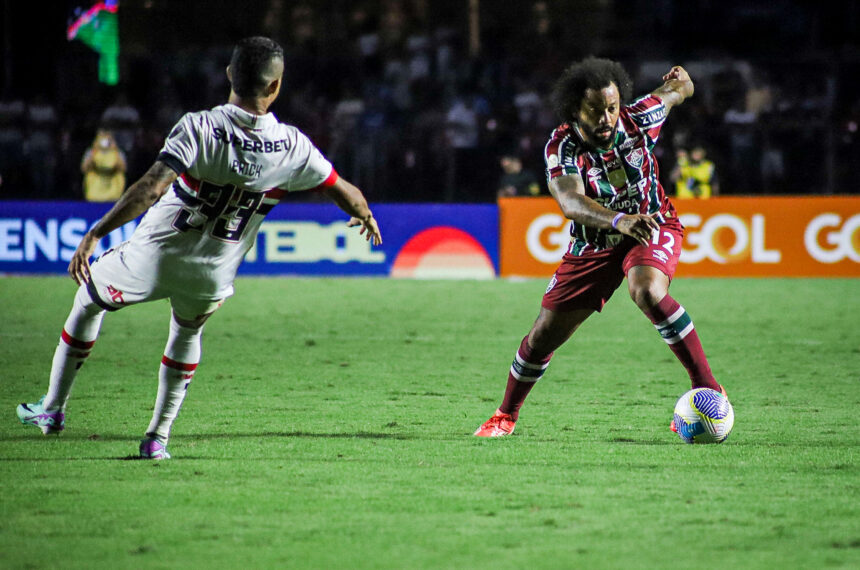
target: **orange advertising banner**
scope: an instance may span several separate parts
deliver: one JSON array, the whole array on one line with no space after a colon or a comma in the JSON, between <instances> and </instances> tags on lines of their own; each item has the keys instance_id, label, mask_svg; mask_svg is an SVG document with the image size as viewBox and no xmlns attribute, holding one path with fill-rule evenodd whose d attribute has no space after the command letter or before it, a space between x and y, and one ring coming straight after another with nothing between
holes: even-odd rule
<instances>
[{"instance_id":1,"label":"orange advertising banner","mask_svg":"<svg viewBox=\"0 0 860 570\"><path fill-rule=\"evenodd\" d=\"M673 200L686 231L677 275L711 277L860 277L860 197L721 197L708 200ZM553 273L569 243L569 221L563 217L554 198L500 198L500 276L547 277Z\"/></svg>"}]
</instances>

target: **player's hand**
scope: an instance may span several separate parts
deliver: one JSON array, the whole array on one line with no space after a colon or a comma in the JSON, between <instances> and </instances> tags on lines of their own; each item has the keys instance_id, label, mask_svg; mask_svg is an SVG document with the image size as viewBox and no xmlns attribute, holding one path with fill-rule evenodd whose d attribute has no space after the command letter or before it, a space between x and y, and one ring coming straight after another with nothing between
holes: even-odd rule
<instances>
[{"instance_id":1,"label":"player's hand","mask_svg":"<svg viewBox=\"0 0 860 570\"><path fill-rule=\"evenodd\" d=\"M363 219L355 217L351 217L347 224L348 227L361 226L360 234L366 234L366 240L372 240L373 245L377 246L382 244L382 237L377 223L372 214Z\"/></svg>"},{"instance_id":2,"label":"player's hand","mask_svg":"<svg viewBox=\"0 0 860 570\"><path fill-rule=\"evenodd\" d=\"M627 235L636 240L639 244L647 246L650 242L654 233L659 230L659 225L655 219L651 215L635 214L624 215L618 222L616 229L623 234Z\"/></svg>"},{"instance_id":3,"label":"player's hand","mask_svg":"<svg viewBox=\"0 0 860 570\"><path fill-rule=\"evenodd\" d=\"M665 81L677 80L684 81L689 81L690 77L684 68L680 66L673 66L668 73L661 78Z\"/></svg>"},{"instance_id":4,"label":"player's hand","mask_svg":"<svg viewBox=\"0 0 860 570\"><path fill-rule=\"evenodd\" d=\"M72 279L79 285L90 282L90 265L89 260L98 245L99 239L89 231L81 241L73 255L69 264L68 271Z\"/></svg>"}]
</instances>

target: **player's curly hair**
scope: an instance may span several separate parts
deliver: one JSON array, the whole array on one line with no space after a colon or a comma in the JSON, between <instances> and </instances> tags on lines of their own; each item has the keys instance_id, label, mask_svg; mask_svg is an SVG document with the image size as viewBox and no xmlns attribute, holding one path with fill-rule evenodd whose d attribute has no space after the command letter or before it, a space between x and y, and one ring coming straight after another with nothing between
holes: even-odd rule
<instances>
[{"instance_id":1,"label":"player's curly hair","mask_svg":"<svg viewBox=\"0 0 860 570\"><path fill-rule=\"evenodd\" d=\"M606 87L611 83L615 83L619 91L620 97L622 103L629 101L632 94L632 81L629 75L620 63L606 59L591 56L573 64L565 70L555 84L551 98L553 108L561 120L565 122L574 122L576 118L587 89L599 90Z\"/></svg>"},{"instance_id":2,"label":"player's curly hair","mask_svg":"<svg viewBox=\"0 0 860 570\"><path fill-rule=\"evenodd\" d=\"M275 73L274 60L284 61L284 50L276 41L260 36L256 36L243 39L238 42L233 51L230 64L233 90L237 95L244 97L258 97L263 95L265 88L274 80L278 78Z\"/></svg>"}]
</instances>

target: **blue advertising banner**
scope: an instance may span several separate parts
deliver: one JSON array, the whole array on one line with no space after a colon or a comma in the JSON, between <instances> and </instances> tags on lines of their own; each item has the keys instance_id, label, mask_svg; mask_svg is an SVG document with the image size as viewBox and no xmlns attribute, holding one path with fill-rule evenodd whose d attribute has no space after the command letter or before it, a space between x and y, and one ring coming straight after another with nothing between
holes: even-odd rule
<instances>
[{"instance_id":1,"label":"blue advertising banner","mask_svg":"<svg viewBox=\"0 0 860 570\"><path fill-rule=\"evenodd\" d=\"M372 209L381 229L384 243L377 248L369 244L356 228L346 228L347 215L329 203L287 203L276 207L263 222L255 245L238 272L247 275L320 275L388 276L414 278L493 278L498 272L498 211L496 204L373 204ZM65 274L68 262L82 236L109 208L110 204L75 202L0 201L0 273L31 274ZM105 237L95 255L99 254L129 238L137 224L131 221Z\"/></svg>"}]
</instances>

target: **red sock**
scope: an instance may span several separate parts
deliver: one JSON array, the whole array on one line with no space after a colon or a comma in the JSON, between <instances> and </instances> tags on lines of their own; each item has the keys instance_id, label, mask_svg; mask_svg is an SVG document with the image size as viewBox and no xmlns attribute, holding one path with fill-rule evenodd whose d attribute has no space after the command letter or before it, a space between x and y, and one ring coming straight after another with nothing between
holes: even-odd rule
<instances>
[{"instance_id":1,"label":"red sock","mask_svg":"<svg viewBox=\"0 0 860 570\"><path fill-rule=\"evenodd\" d=\"M547 355L541 354L531 348L528 343L528 334L522 341L509 372L504 399L499 409L502 413L509 413L516 422L519 410L527 396L536 383L543 375L548 365L553 353Z\"/></svg>"},{"instance_id":2,"label":"red sock","mask_svg":"<svg viewBox=\"0 0 860 570\"><path fill-rule=\"evenodd\" d=\"M720 386L713 376L699 338L691 319L683 307L668 294L656 306L651 308L646 314L679 360L687 370L693 388L705 387L720 391Z\"/></svg>"}]
</instances>

